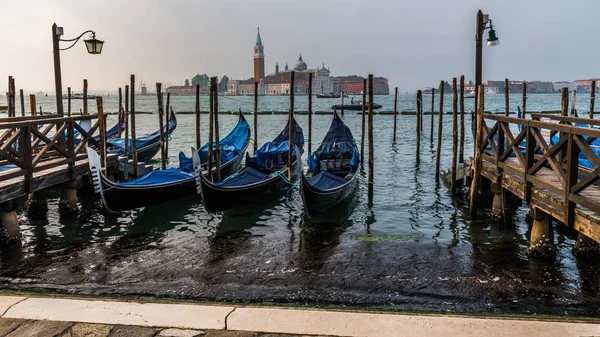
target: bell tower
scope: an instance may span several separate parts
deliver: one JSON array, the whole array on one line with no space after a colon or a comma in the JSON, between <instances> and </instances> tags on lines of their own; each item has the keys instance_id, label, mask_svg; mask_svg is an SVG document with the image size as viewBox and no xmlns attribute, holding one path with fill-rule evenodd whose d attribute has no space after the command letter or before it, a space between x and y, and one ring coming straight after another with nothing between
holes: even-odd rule
<instances>
[{"instance_id":1,"label":"bell tower","mask_svg":"<svg viewBox=\"0 0 600 337\"><path fill-rule=\"evenodd\" d=\"M255 81L260 81L260 79L264 78L265 74L264 61L264 49L260 35L259 29L257 26L257 34L256 41L254 47L254 77Z\"/></svg>"}]
</instances>

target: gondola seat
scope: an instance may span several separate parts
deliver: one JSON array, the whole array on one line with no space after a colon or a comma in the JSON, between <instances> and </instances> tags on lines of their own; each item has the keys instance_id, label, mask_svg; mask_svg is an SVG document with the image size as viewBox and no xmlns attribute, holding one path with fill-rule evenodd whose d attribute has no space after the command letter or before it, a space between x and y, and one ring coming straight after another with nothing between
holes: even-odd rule
<instances>
[{"instance_id":1,"label":"gondola seat","mask_svg":"<svg viewBox=\"0 0 600 337\"><path fill-rule=\"evenodd\" d=\"M137 179L125 182L120 182L116 184L120 186L145 185L149 185L165 183L181 180L189 179L190 177L194 177L194 175L190 173L184 172L175 168L170 168L163 170L155 170Z\"/></svg>"},{"instance_id":2,"label":"gondola seat","mask_svg":"<svg viewBox=\"0 0 600 337\"><path fill-rule=\"evenodd\" d=\"M235 175L231 176L227 179L221 182L215 183L216 186L225 187L231 187L238 186L255 183L266 179L270 176L252 168L249 167Z\"/></svg>"},{"instance_id":3,"label":"gondola seat","mask_svg":"<svg viewBox=\"0 0 600 337\"><path fill-rule=\"evenodd\" d=\"M349 181L344 178L339 176L331 173L327 171L322 171L316 175L309 180L309 184L314 188L320 190L325 190L335 188L344 184Z\"/></svg>"}]
</instances>

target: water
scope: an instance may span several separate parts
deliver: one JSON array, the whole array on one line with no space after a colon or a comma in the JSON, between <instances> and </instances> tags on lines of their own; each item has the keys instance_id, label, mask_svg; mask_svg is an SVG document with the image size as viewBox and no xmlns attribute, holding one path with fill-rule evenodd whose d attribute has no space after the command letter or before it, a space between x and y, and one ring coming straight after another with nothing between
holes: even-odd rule
<instances>
[{"instance_id":1,"label":"water","mask_svg":"<svg viewBox=\"0 0 600 337\"><path fill-rule=\"evenodd\" d=\"M49 208L48 219L32 222L19 210L23 238L21 246L2 247L0 258L0 282L7 288L86 294L122 296L145 296L240 302L357 306L419 310L600 316L600 266L576 260L571 253L577 234L559 225L554 238L558 251L554 261L532 260L526 254L530 226L525 206L518 207L512 223L498 224L485 217L477 221L470 221L464 199L452 201L445 185L436 186L434 181L435 143L429 140L429 115L425 118L420 165L415 164L415 116L398 116L398 142L391 143L393 115L375 115L374 119L375 135L375 177L373 197L369 199L365 171L354 199L324 217L309 220L303 215L301 198L297 189L270 203L261 202L245 208L220 214L207 214L196 196L141 209L114 214L103 211L96 196L80 192L81 211L76 218L59 218L57 213L59 191L48 191ZM187 152L195 142L193 115L178 115L179 125L169 145L169 162L175 166L179 150ZM261 116L259 120L259 144L274 138L286 124L286 115ZM560 107L560 95L530 95L529 109L546 110ZM451 117L444 116L442 168L450 167L451 143ZM318 145L331 123L331 115L315 115L313 121L314 149ZM157 129L156 115L138 115L139 135L151 132ZM285 110L286 97L260 97L267 109ZM344 120L359 140L361 119L357 114L346 114ZM225 135L236 124L237 116L220 115L221 134ZM504 100L488 95L486 105L493 111L502 110ZM193 103L193 97L174 97L173 102L175 111ZM465 155L472 155L472 136L466 132ZM401 109L412 109L411 96L403 94ZM202 140L206 141L208 117L202 115ZM298 115L297 119L307 135L307 115ZM376 98L387 109L393 96ZM140 109L147 98L148 110L153 99L145 97L138 99ZM223 99L223 110L238 109ZM296 104L301 111L304 98L298 97ZM116 121L115 116L109 116L109 126ZM251 101L252 97L233 97Z\"/></svg>"}]
</instances>

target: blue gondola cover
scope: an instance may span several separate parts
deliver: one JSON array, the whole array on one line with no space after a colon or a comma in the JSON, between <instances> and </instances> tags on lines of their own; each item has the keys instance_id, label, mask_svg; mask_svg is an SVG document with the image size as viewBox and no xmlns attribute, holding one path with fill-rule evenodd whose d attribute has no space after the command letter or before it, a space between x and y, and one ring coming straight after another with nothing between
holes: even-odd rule
<instances>
[{"instance_id":1,"label":"blue gondola cover","mask_svg":"<svg viewBox=\"0 0 600 337\"><path fill-rule=\"evenodd\" d=\"M223 164L235 158L244 148L250 136L250 127L248 123L245 119L241 119L233 130L224 138L220 142L220 162ZM179 159L180 169L181 169L187 172L192 172L193 170L192 158L186 156L183 152L179 152ZM206 164L208 156L208 149L209 145L207 141L199 151L201 162ZM216 143L213 141L213 150L215 149Z\"/></svg>"},{"instance_id":2,"label":"blue gondola cover","mask_svg":"<svg viewBox=\"0 0 600 337\"><path fill-rule=\"evenodd\" d=\"M348 182L348 180L344 178L326 171L322 171L313 177L309 180L309 184L313 187L318 190L326 190L335 188L344 184Z\"/></svg>"},{"instance_id":3,"label":"blue gondola cover","mask_svg":"<svg viewBox=\"0 0 600 337\"><path fill-rule=\"evenodd\" d=\"M157 131L149 135L136 138L136 148L139 149L160 141L160 130ZM117 153L119 154L124 153L125 138L116 138L107 141L108 146L115 148L107 151L109 153ZM177 120L175 118L171 118L168 125L168 129L165 128L165 131L169 130L168 133L172 132L176 128L177 124ZM132 140L127 138L128 144L128 149L132 149Z\"/></svg>"},{"instance_id":4,"label":"blue gondola cover","mask_svg":"<svg viewBox=\"0 0 600 337\"><path fill-rule=\"evenodd\" d=\"M270 176L254 169L248 167L239 173L232 176L221 182L215 183L215 186L226 187L231 187L247 185L267 179Z\"/></svg>"},{"instance_id":5,"label":"blue gondola cover","mask_svg":"<svg viewBox=\"0 0 600 337\"><path fill-rule=\"evenodd\" d=\"M255 154L255 161L260 170L270 170L275 167L281 167L287 165L288 149L288 141L283 141L279 143L271 142L265 143ZM292 151L292 157L295 159L296 155L295 147Z\"/></svg>"},{"instance_id":6,"label":"blue gondola cover","mask_svg":"<svg viewBox=\"0 0 600 337\"><path fill-rule=\"evenodd\" d=\"M166 183L171 183L182 180L186 180L194 177L193 174L181 171L175 168L169 168L164 170L156 170L149 173L137 179L130 181L116 183L120 186L130 186L135 185L139 186L152 185Z\"/></svg>"},{"instance_id":7,"label":"blue gondola cover","mask_svg":"<svg viewBox=\"0 0 600 337\"><path fill-rule=\"evenodd\" d=\"M350 130L336 113L334 113L334 118L328 131L320 146L313 152L309 158L309 172L313 172L316 170L319 160L331 159L335 161L337 159L350 159L349 164L354 169L358 167L359 163L359 155L358 150L355 144L353 136Z\"/></svg>"}]
</instances>

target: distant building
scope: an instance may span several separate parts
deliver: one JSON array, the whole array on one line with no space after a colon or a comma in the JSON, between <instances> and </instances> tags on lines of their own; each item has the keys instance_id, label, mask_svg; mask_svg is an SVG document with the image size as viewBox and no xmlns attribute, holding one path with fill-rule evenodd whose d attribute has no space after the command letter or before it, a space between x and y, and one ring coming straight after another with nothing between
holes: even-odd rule
<instances>
[{"instance_id":1,"label":"distant building","mask_svg":"<svg viewBox=\"0 0 600 337\"><path fill-rule=\"evenodd\" d=\"M576 83L564 81L560 81L562 82L554 82L553 85L554 91L561 91L563 87L564 88L568 88L569 91L577 90L578 85Z\"/></svg>"},{"instance_id":2,"label":"distant building","mask_svg":"<svg viewBox=\"0 0 600 337\"><path fill-rule=\"evenodd\" d=\"M593 79L581 80L576 80L572 82L578 85L577 90L577 91L586 92L591 92L592 81L596 81L596 90L597 92L600 88L600 78L591 78Z\"/></svg>"},{"instance_id":3,"label":"distant building","mask_svg":"<svg viewBox=\"0 0 600 337\"><path fill-rule=\"evenodd\" d=\"M196 86L171 86L166 89L166 92L171 94L174 95L195 95L196 91ZM207 94L211 91L209 85L201 85L200 88L200 93L203 94Z\"/></svg>"},{"instance_id":4,"label":"distant building","mask_svg":"<svg viewBox=\"0 0 600 337\"><path fill-rule=\"evenodd\" d=\"M264 49L260 35L259 28L257 28L257 35L255 44L254 49L254 77L257 81L261 79L265 76L264 53Z\"/></svg>"},{"instance_id":5,"label":"distant building","mask_svg":"<svg viewBox=\"0 0 600 337\"><path fill-rule=\"evenodd\" d=\"M349 76L342 76L333 78L333 87L335 92L343 92L349 94L362 94L363 90L363 83L364 77L355 75ZM381 77L373 77L373 95L389 95L389 88L388 79Z\"/></svg>"}]
</instances>

